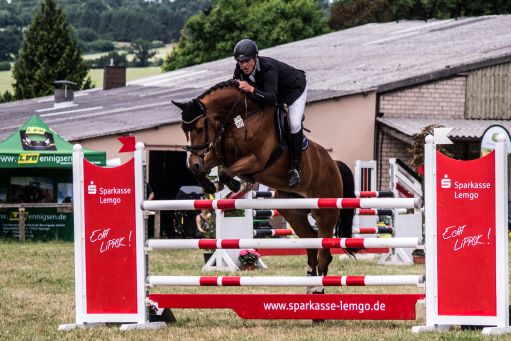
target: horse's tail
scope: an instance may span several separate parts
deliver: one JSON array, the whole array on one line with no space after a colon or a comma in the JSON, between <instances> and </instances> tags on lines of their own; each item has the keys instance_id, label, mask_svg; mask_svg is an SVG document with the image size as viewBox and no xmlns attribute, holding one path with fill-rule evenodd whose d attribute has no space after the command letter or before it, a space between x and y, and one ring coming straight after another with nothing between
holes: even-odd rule
<instances>
[{"instance_id":1,"label":"horse's tail","mask_svg":"<svg viewBox=\"0 0 511 341\"><path fill-rule=\"evenodd\" d=\"M342 209L337 224L335 233L337 237L346 238L352 238L352 230L353 220L355 213L355 209ZM335 161L341 175L342 180L343 184L343 189L342 198L355 198L355 187L354 178L353 174L351 170L346 164L341 161Z\"/></svg>"}]
</instances>

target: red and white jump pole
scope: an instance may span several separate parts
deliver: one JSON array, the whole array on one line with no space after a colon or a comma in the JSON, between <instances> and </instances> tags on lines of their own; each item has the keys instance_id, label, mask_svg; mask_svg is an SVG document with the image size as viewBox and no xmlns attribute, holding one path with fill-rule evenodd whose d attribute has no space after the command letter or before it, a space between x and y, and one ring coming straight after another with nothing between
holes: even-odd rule
<instances>
[{"instance_id":1,"label":"red and white jump pole","mask_svg":"<svg viewBox=\"0 0 511 341\"><path fill-rule=\"evenodd\" d=\"M421 286L424 282L424 276L420 275L372 276L285 276L259 277L221 276L154 276L152 275L147 277L147 284L150 286L299 286L303 287L308 286Z\"/></svg>"},{"instance_id":2,"label":"red and white jump pole","mask_svg":"<svg viewBox=\"0 0 511 341\"><path fill-rule=\"evenodd\" d=\"M331 248L352 248L356 249L377 248L391 248L395 247L410 248L423 248L423 238L300 238L298 239L194 239L177 240L175 239L149 239L146 243L146 251L150 251L158 249L297 249L304 248L308 249Z\"/></svg>"},{"instance_id":3,"label":"red and white jump pole","mask_svg":"<svg viewBox=\"0 0 511 341\"><path fill-rule=\"evenodd\" d=\"M354 208L403 208L412 209L421 207L421 200L414 198L316 198L307 198L303 199L267 199L263 200L251 199L225 199L203 200L161 200L143 201L140 207L144 210L188 210L211 209L233 210L234 209L331 209Z\"/></svg>"},{"instance_id":4,"label":"red and white jump pole","mask_svg":"<svg viewBox=\"0 0 511 341\"><path fill-rule=\"evenodd\" d=\"M253 235L255 238L270 237L277 237L290 236L295 235L295 232L291 229L286 228L286 229L261 228L260 228L256 229L253 229Z\"/></svg>"}]
</instances>

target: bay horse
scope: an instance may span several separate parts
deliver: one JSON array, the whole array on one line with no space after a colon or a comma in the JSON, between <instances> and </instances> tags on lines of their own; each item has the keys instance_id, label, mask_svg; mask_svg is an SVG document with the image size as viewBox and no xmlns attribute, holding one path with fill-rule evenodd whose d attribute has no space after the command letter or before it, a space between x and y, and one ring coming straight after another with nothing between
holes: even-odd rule
<instances>
[{"instance_id":1,"label":"bay horse","mask_svg":"<svg viewBox=\"0 0 511 341\"><path fill-rule=\"evenodd\" d=\"M303 151L301 167L301 181L297 188L289 188L287 177L290 162L289 153L281 147L275 122L275 107L265 106L253 100L245 93L238 89L238 81L230 80L215 85L198 97L187 103L172 102L182 110L182 127L187 139L187 166L207 193L216 192L216 188L205 176L214 166L223 166L219 173L219 179L235 193L239 188L239 183L233 177L250 179L275 189L277 198L305 197L310 198L327 198L354 197L354 180L350 169L342 162L333 160L325 149L317 143L309 140L308 148ZM334 229L338 228L342 237L350 237L354 210L320 209L306 210L278 209L280 213L292 227L297 235L302 238L329 238L333 236ZM306 251L308 256L308 274L326 276L332 257L329 249L311 249ZM308 220L309 211L316 221L317 231L313 229Z\"/></svg>"}]
</instances>

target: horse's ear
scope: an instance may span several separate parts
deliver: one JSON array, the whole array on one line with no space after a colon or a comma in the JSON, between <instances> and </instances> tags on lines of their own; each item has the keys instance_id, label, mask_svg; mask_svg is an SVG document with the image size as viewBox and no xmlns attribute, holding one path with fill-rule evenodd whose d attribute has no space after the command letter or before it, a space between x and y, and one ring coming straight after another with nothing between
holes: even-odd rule
<instances>
[{"instance_id":1,"label":"horse's ear","mask_svg":"<svg viewBox=\"0 0 511 341\"><path fill-rule=\"evenodd\" d=\"M182 110L184 110L186 105L185 103L180 103L172 100L172 103Z\"/></svg>"}]
</instances>

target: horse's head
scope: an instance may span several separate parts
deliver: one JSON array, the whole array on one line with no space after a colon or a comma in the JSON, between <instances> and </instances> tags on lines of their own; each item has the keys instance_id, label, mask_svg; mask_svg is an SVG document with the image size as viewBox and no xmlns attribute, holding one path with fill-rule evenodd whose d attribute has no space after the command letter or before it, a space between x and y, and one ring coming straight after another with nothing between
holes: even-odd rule
<instances>
[{"instance_id":1,"label":"horse's head","mask_svg":"<svg viewBox=\"0 0 511 341\"><path fill-rule=\"evenodd\" d=\"M209 170L211 166L215 166L216 159L214 149L225 131L227 124L227 120L235 113L237 105L240 101L241 93L238 88L237 82L233 80L220 83L214 86L197 98L187 103L171 102L182 110L181 114L182 118L181 127L186 136L188 144L185 148L187 152L187 167L194 174L201 174Z\"/></svg>"},{"instance_id":2,"label":"horse's head","mask_svg":"<svg viewBox=\"0 0 511 341\"><path fill-rule=\"evenodd\" d=\"M205 106L199 100L195 99L187 103L171 102L182 110L182 115L181 127L187 138L187 146L184 148L187 152L187 168L194 174L200 174L205 172L204 163L205 165L205 159L213 146L213 140L216 134L211 123L208 119Z\"/></svg>"}]
</instances>

